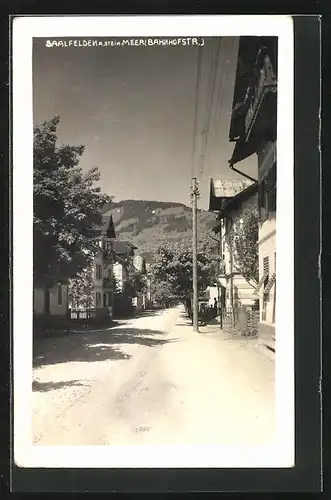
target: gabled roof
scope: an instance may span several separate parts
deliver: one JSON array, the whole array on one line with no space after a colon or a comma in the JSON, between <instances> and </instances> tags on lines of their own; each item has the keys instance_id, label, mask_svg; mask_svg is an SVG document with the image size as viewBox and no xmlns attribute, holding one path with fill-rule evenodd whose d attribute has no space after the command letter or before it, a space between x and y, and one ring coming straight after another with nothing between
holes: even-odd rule
<instances>
[{"instance_id":1,"label":"gabled roof","mask_svg":"<svg viewBox=\"0 0 331 500\"><path fill-rule=\"evenodd\" d=\"M115 238L116 236L112 215L102 215L102 220L100 225L94 227L94 230L100 232L101 234L102 235L107 237L108 238Z\"/></svg>"},{"instance_id":2,"label":"gabled roof","mask_svg":"<svg viewBox=\"0 0 331 500\"><path fill-rule=\"evenodd\" d=\"M210 188L209 211L216 211L220 209L222 205L223 201L226 201L236 196L242 192L250 186L253 182L246 179L228 180L219 180L211 179L210 184Z\"/></svg>"},{"instance_id":3,"label":"gabled roof","mask_svg":"<svg viewBox=\"0 0 331 500\"><path fill-rule=\"evenodd\" d=\"M258 190L258 182L252 183L245 189L233 197L228 199L223 205L218 216L218 220L222 218L224 215L228 215L230 211L238 207L239 204L244 202L253 197L257 194Z\"/></svg>"}]
</instances>

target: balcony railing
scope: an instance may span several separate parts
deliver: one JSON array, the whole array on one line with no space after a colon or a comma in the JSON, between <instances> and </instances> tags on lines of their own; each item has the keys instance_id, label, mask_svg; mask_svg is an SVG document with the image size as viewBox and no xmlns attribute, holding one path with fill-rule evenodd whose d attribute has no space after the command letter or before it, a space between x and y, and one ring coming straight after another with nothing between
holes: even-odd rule
<instances>
[{"instance_id":1,"label":"balcony railing","mask_svg":"<svg viewBox=\"0 0 331 500\"><path fill-rule=\"evenodd\" d=\"M266 93L271 92L277 92L277 84L276 77L272 70L272 68L269 57L265 56L263 61L263 65L260 70L260 74L256 82L255 86L250 88L247 97L247 106L248 108L245 119L245 127L246 141L251 133L253 127L262 102Z\"/></svg>"}]
</instances>

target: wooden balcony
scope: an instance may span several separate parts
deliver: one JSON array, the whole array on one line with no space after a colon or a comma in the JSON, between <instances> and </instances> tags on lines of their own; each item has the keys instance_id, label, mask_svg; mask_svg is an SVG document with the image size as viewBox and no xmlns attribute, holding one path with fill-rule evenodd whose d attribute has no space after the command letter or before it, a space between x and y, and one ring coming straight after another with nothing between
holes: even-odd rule
<instances>
[{"instance_id":1,"label":"wooden balcony","mask_svg":"<svg viewBox=\"0 0 331 500\"><path fill-rule=\"evenodd\" d=\"M249 138L264 100L267 94L270 93L277 94L277 80L272 68L269 57L265 56L261 64L262 64L259 76L256 80L255 85L248 89L246 100L246 108L247 110L245 118L245 137L246 143Z\"/></svg>"}]
</instances>

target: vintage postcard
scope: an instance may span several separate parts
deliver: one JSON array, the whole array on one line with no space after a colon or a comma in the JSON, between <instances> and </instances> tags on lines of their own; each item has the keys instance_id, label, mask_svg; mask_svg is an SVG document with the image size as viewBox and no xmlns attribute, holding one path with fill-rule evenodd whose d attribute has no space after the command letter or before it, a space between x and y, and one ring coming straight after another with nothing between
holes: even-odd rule
<instances>
[{"instance_id":1,"label":"vintage postcard","mask_svg":"<svg viewBox=\"0 0 331 500\"><path fill-rule=\"evenodd\" d=\"M63 17L15 17L13 24L13 75L14 399L14 459L17 467L132 467L290 468L294 466L294 321L293 122L293 23L290 16L145 16Z\"/></svg>"}]
</instances>

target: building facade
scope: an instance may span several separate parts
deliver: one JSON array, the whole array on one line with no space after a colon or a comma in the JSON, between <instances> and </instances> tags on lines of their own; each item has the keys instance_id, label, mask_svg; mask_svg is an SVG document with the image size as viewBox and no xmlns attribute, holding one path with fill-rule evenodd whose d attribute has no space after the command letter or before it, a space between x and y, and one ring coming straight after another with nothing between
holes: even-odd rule
<instances>
[{"instance_id":1,"label":"building facade","mask_svg":"<svg viewBox=\"0 0 331 500\"><path fill-rule=\"evenodd\" d=\"M220 257L219 276L219 302L222 307L235 309L247 305L252 306L256 301L254 283L247 281L241 271L239 262L237 262L231 232L236 230L236 226L242 222L241 218L247 210L257 205L257 184L247 180L223 181L218 181L211 179L211 184L209 210L218 212L218 222L213 230L217 234L219 239L219 253Z\"/></svg>"},{"instance_id":2,"label":"building facade","mask_svg":"<svg viewBox=\"0 0 331 500\"><path fill-rule=\"evenodd\" d=\"M239 169L240 161L256 153L258 161L258 201L259 217L259 283L256 291L260 304L259 341L270 351L275 352L276 266L276 203L277 157L276 153L277 145L277 37L240 37L238 59L235 83L233 105L229 139L236 144L230 163L230 168L248 178L247 174Z\"/></svg>"},{"instance_id":3,"label":"building facade","mask_svg":"<svg viewBox=\"0 0 331 500\"><path fill-rule=\"evenodd\" d=\"M113 250L115 235L116 237L112 216L110 215L104 215L102 219L102 226L98 229L100 232L100 251L95 255L93 264L94 286L94 308L108 310L109 315L112 315L114 295L114 273L113 269L114 261L114 250Z\"/></svg>"},{"instance_id":4,"label":"building facade","mask_svg":"<svg viewBox=\"0 0 331 500\"><path fill-rule=\"evenodd\" d=\"M49 290L49 314L53 316L61 317L67 317L68 309L68 284L57 284ZM45 307L45 290L40 288L35 288L33 293L34 315L39 316L46 314Z\"/></svg>"}]
</instances>

